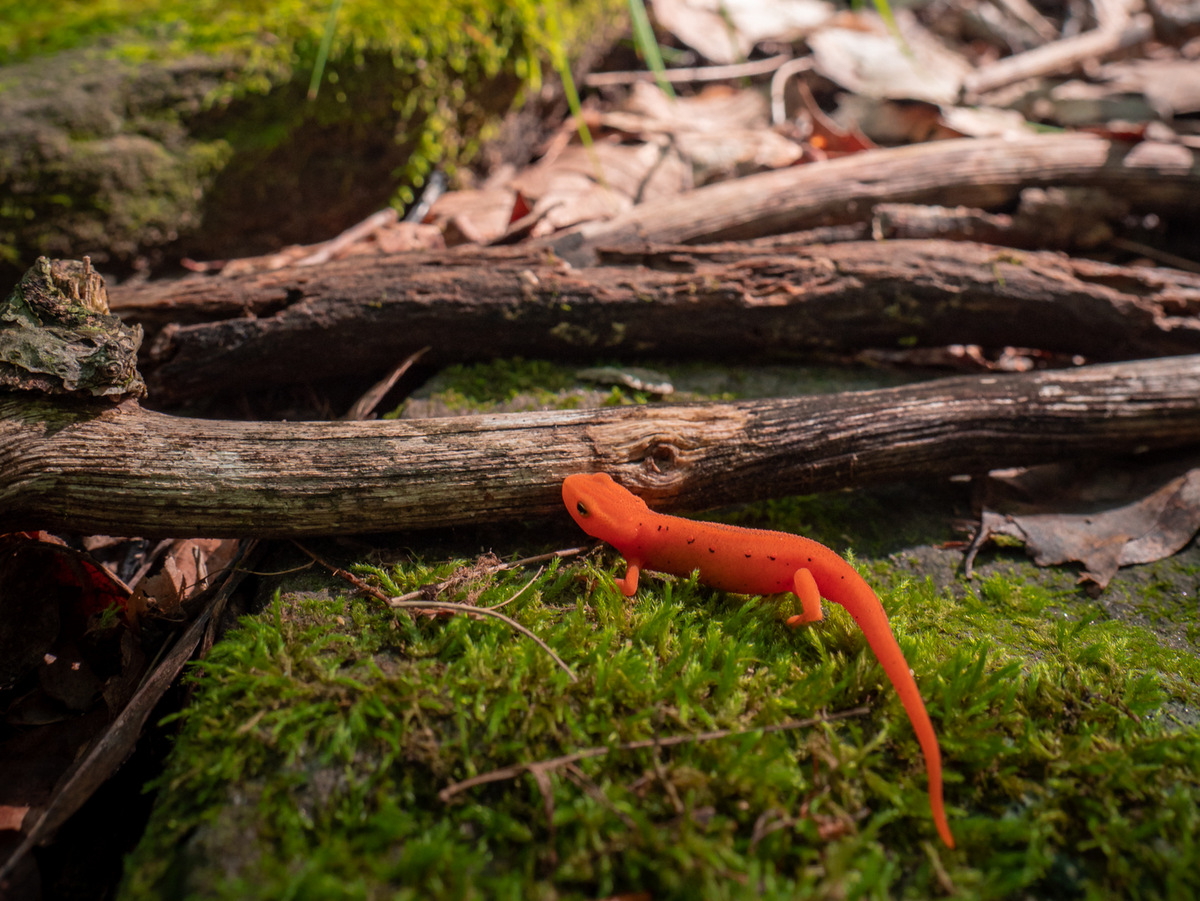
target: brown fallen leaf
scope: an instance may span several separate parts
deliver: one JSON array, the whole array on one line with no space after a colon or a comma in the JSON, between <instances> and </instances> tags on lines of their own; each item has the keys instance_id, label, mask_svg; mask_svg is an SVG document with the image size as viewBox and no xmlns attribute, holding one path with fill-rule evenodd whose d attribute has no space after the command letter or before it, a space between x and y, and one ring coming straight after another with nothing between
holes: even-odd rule
<instances>
[{"instance_id":1,"label":"brown fallen leaf","mask_svg":"<svg viewBox=\"0 0 1200 901\"><path fill-rule=\"evenodd\" d=\"M673 196L690 185L690 173L677 152L668 142L631 145L599 140L590 148L572 144L553 158L526 169L513 178L512 184L521 196L532 202L531 216L537 223L529 234L542 235L583 222L608 219L640 202Z\"/></svg>"},{"instance_id":2,"label":"brown fallen leaf","mask_svg":"<svg viewBox=\"0 0 1200 901\"><path fill-rule=\"evenodd\" d=\"M655 0L653 11L658 26L715 63L728 64L745 59L757 43L764 40L787 42L808 32L830 19L835 13L835 5L821 0L779 0L769 3L752 0Z\"/></svg>"},{"instance_id":3,"label":"brown fallen leaf","mask_svg":"<svg viewBox=\"0 0 1200 901\"><path fill-rule=\"evenodd\" d=\"M174 542L165 555L161 568L155 575L145 578L137 585L129 602L130 607L141 613L153 602L159 613L171 611L192 595L209 587L210 578L220 574L238 552L238 541L229 539L182 539Z\"/></svg>"},{"instance_id":4,"label":"brown fallen leaf","mask_svg":"<svg viewBox=\"0 0 1200 901\"><path fill-rule=\"evenodd\" d=\"M903 40L899 40L876 13L861 12L841 21L838 26L822 28L808 37L814 60L815 71L852 94L865 97L952 104L957 102L963 80L972 68L964 57L946 46L925 28L910 11L897 9L895 19Z\"/></svg>"},{"instance_id":5,"label":"brown fallen leaf","mask_svg":"<svg viewBox=\"0 0 1200 901\"><path fill-rule=\"evenodd\" d=\"M514 219L514 211L519 199L516 190L505 184L478 189L451 191L440 196L432 205L426 221L438 227L444 235L447 247L466 243L487 244L503 235Z\"/></svg>"},{"instance_id":6,"label":"brown fallen leaf","mask_svg":"<svg viewBox=\"0 0 1200 901\"><path fill-rule=\"evenodd\" d=\"M1187 545L1200 528L1200 453L1193 452L1142 464L1126 461L1103 464L1084 462L1053 464L988 476L979 531L967 553L965 564L968 576L979 547L992 536L1003 535L1021 540L1039 567L1078 561L1085 566L1079 581L1092 583L1097 592L1105 588L1120 567L1154 561L1172 555Z\"/></svg>"},{"instance_id":7,"label":"brown fallen leaf","mask_svg":"<svg viewBox=\"0 0 1200 901\"><path fill-rule=\"evenodd\" d=\"M22 823L30 808L26 806L0 805L0 831L11 831L20 830Z\"/></svg>"},{"instance_id":8,"label":"brown fallen leaf","mask_svg":"<svg viewBox=\"0 0 1200 901\"><path fill-rule=\"evenodd\" d=\"M617 132L629 138L653 142L667 140L690 168L691 175L674 187L675 191L756 172L789 166L800 160L803 150L796 141L770 127L770 110L768 102L761 92L751 88L735 89L720 85L707 87L695 96L673 98L666 95L655 85L640 83L634 85L627 100L616 110L600 114L595 121L596 128Z\"/></svg>"}]
</instances>

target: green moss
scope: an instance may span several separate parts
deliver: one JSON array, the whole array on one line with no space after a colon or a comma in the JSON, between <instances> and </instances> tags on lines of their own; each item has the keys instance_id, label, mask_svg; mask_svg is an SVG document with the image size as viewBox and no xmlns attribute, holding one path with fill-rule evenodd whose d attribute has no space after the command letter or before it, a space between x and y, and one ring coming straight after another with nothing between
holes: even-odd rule
<instances>
[{"instance_id":1,"label":"green moss","mask_svg":"<svg viewBox=\"0 0 1200 901\"><path fill-rule=\"evenodd\" d=\"M421 401L430 404L433 412L422 415L463 415L484 412L553 409L575 409L584 404L610 406L649 402L650 396L643 392L613 386L603 397L593 386L583 387L576 375L576 368L541 360L528 360L518 357L471 364L456 364L441 370L433 382L415 396ZM384 418L398 418L410 406L407 400Z\"/></svg>"},{"instance_id":2,"label":"green moss","mask_svg":"<svg viewBox=\"0 0 1200 901\"><path fill-rule=\"evenodd\" d=\"M114 53L140 63L183 48L210 54L233 54L246 60L251 70L270 73L312 64L328 21L329 3L318 0L229 4L208 0L92 0L31 4L15 0L0 0L0 65L67 50L116 35L123 38ZM532 36L531 47L546 43L545 7L528 1L500 4L479 0L460 0L452 5L421 0L385 3L378 0L346 0L339 9L329 56L351 67L375 49L389 49L398 61L425 59L461 76L477 68L485 75L494 75L509 64L505 54ZM575 38L586 17L578 15L578 7L564 4L558 11L565 39ZM526 55L520 62L523 77L537 77L537 56ZM328 82L338 83L338 66L329 69Z\"/></svg>"},{"instance_id":3,"label":"green moss","mask_svg":"<svg viewBox=\"0 0 1200 901\"><path fill-rule=\"evenodd\" d=\"M517 357L446 367L414 397L434 403L437 412L423 412L423 416L488 412L503 409L570 409L584 404L611 406L660 402L729 401L735 399L823 393L848 389L870 389L915 381L921 375L901 374L864 367L856 370L811 366L714 366L710 364L651 363L675 386L675 392L664 398L642 391L618 386L607 389L602 397L593 381L581 382L577 376L578 368L542 360ZM393 418L403 414L404 404L387 415ZM628 368L614 362L613 368Z\"/></svg>"},{"instance_id":4,"label":"green moss","mask_svg":"<svg viewBox=\"0 0 1200 901\"><path fill-rule=\"evenodd\" d=\"M519 357L475 364L455 365L445 368L440 375L440 382L446 391L453 391L465 398L478 403L510 401L519 395L538 391L553 392L565 390L575 384L574 369L541 360L526 360Z\"/></svg>"},{"instance_id":5,"label":"green moss","mask_svg":"<svg viewBox=\"0 0 1200 901\"><path fill-rule=\"evenodd\" d=\"M88 252L100 263L125 264L168 248L205 258L268 251L282 244L325 239L381 205L409 203L435 165L452 177L523 91L539 88L543 64L621 18L621 0L577 0L548 15L541 3L476 0L390 2L347 0L339 9L318 96L305 98L330 13L328 0L239 4L92 0L35 4L0 0L0 115L17 115L24 124L0 142L0 257L23 269L37 255L70 256Z\"/></svg>"},{"instance_id":6,"label":"green moss","mask_svg":"<svg viewBox=\"0 0 1200 901\"><path fill-rule=\"evenodd\" d=\"M223 641L201 668L143 845L129 861L123 897L597 897L644 891L657 898L935 897L949 880L966 898L1180 897L1200 888L1189 854L1200 831L1200 730L1180 726L1167 712L1197 701L1200 669L1194 653L1163 646L1150 630L1106 617L1103 606L1069 587L1044 586L1003 560L976 585L908 575L909 554L870 559L863 570L879 591L942 740L950 817L960 848L952 853L939 845L929 819L923 766L904 712L850 618L833 604L821 625L792 630L781 624L789 605L713 592L688 579L647 576L633 604L611 582L624 566L610 552L597 559L553 564L506 611L549 643L580 678L575 684L532 642L491 620L408 618L372 601L294 595L278 598ZM528 774L475 787L443 803L437 791L464 778L586 748L715 729L747 730L862 704L869 714L818 728L696 742L666 749L613 752L548 774L553 817ZM433 557L427 561L357 568L393 595L449 574L464 561ZM864 516L839 496L825 509L813 498L792 505L855 546ZM488 606L510 598L529 573L466 579L455 595ZM765 520L792 516L778 506L738 514ZM882 492L865 509L881 509L896 496Z\"/></svg>"}]
</instances>

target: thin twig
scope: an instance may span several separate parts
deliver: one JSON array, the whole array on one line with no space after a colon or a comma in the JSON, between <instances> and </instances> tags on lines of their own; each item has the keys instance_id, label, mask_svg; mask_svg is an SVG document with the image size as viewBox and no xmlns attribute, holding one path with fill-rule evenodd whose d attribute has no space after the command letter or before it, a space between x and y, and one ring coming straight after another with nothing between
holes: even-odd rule
<instances>
[{"instance_id":1,"label":"thin twig","mask_svg":"<svg viewBox=\"0 0 1200 901\"><path fill-rule=\"evenodd\" d=\"M348 582L358 590L390 604L394 601L409 601L440 592L452 579L429 583L405 594L394 598L350 572L334 566L316 555L297 541L293 541L296 547L317 563L329 570L332 575ZM529 557L487 568L483 573L490 574L559 558L564 558L581 554L591 550L592 546L563 549Z\"/></svg>"},{"instance_id":2,"label":"thin twig","mask_svg":"<svg viewBox=\"0 0 1200 901\"><path fill-rule=\"evenodd\" d=\"M293 540L293 544L302 552L308 556L315 562L324 567L335 577L340 578L349 583L358 590L385 602L389 599L386 593L371 585L354 574L333 565L319 557L298 541Z\"/></svg>"},{"instance_id":3,"label":"thin twig","mask_svg":"<svg viewBox=\"0 0 1200 901\"><path fill-rule=\"evenodd\" d=\"M385 378L376 383L359 398L346 414L339 418L340 421L364 421L403 375L426 353L431 350L431 346L426 346L409 355L392 369Z\"/></svg>"},{"instance_id":4,"label":"thin twig","mask_svg":"<svg viewBox=\"0 0 1200 901\"><path fill-rule=\"evenodd\" d=\"M637 828L636 823L630 815L616 806L600 787L575 764L567 764L564 768L564 773L572 782L600 804L604 806L617 817L621 819L628 829L633 830ZM678 813L683 814L682 809Z\"/></svg>"},{"instance_id":5,"label":"thin twig","mask_svg":"<svg viewBox=\"0 0 1200 901\"><path fill-rule=\"evenodd\" d=\"M586 759L602 756L609 753L650 748L660 748L760 733L764 734L808 728L815 725L864 715L870 711L868 707L858 707L847 710L801 720L744 730L722 730L633 741L614 746L601 746L589 748L546 760L516 764L490 771L447 786L439 792L439 799L446 802L454 796L476 786L515 778L524 773L544 773Z\"/></svg>"},{"instance_id":6,"label":"thin twig","mask_svg":"<svg viewBox=\"0 0 1200 901\"><path fill-rule=\"evenodd\" d=\"M769 58L743 63L713 66L671 69L664 70L660 75L669 82L676 83L728 80L764 75L773 72L793 57L789 52ZM644 81L653 81L660 76L650 71L637 70L594 73L587 75L583 83L589 87L615 86Z\"/></svg>"},{"instance_id":7,"label":"thin twig","mask_svg":"<svg viewBox=\"0 0 1200 901\"><path fill-rule=\"evenodd\" d=\"M564 549L517 560L510 563L502 563L484 570L490 574L529 565L546 562L558 558L564 558L581 554L591 550L592 546ZM439 582L429 583L394 599L404 601L413 600L441 590L446 585L452 580L448 579ZM393 599L383 598L390 603Z\"/></svg>"},{"instance_id":8,"label":"thin twig","mask_svg":"<svg viewBox=\"0 0 1200 901\"><path fill-rule=\"evenodd\" d=\"M295 266L314 266L327 262L339 255L349 246L365 239L382 229L396 222L399 218L396 209L386 208L375 213L331 239L308 249L312 252L295 262Z\"/></svg>"},{"instance_id":9,"label":"thin twig","mask_svg":"<svg viewBox=\"0 0 1200 901\"><path fill-rule=\"evenodd\" d=\"M507 616L492 609L452 602L403 600L399 598L390 598L387 602L392 608L411 609L443 609L483 616L489 616L500 620L538 644L567 674L573 682L578 682L578 678L567 664L541 639L526 627Z\"/></svg>"},{"instance_id":10,"label":"thin twig","mask_svg":"<svg viewBox=\"0 0 1200 901\"><path fill-rule=\"evenodd\" d=\"M507 599L486 609L494 611L498 610L511 603L523 594L544 571L544 567L539 567L536 573L516 592Z\"/></svg>"},{"instance_id":11,"label":"thin twig","mask_svg":"<svg viewBox=\"0 0 1200 901\"><path fill-rule=\"evenodd\" d=\"M320 558L298 542L293 542L301 551L326 568L334 575L348 581L357 588L383 601L395 609L421 610L425 609L454 611L497 618L534 641L567 673L573 683L579 680L573 671L545 642L524 626L493 608L483 608L470 604L425 600L416 600L427 593L439 591L449 580L433 583L401 596L391 597L353 574L333 566ZM531 564L579 554L590 549L585 547L576 547L547 553L488 568L487 573L493 573ZM511 598L498 606L503 606L520 594L536 579L536 575Z\"/></svg>"}]
</instances>

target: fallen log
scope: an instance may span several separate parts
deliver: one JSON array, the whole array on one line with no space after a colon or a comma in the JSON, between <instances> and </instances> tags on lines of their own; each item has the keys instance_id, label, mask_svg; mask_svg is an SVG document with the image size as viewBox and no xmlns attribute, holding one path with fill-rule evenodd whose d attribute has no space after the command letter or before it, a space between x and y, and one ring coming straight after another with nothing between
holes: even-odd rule
<instances>
[{"instance_id":1,"label":"fallen log","mask_svg":"<svg viewBox=\"0 0 1200 901\"><path fill-rule=\"evenodd\" d=\"M302 536L403 530L554 515L563 517L558 486L567 473L605 469L662 509L697 509L774 496L1041 462L1086 454L1134 453L1200 443L1200 355L1022 374L961 377L890 389L766 401L475 416L417 421L256 423L186 419L143 410L133 399L120 404L13 392L0 394L0 532L41 528L142 536Z\"/></svg>"},{"instance_id":2,"label":"fallen log","mask_svg":"<svg viewBox=\"0 0 1200 901\"><path fill-rule=\"evenodd\" d=\"M599 265L577 270L528 248L467 249L441 254L417 253L225 278L203 276L112 291L112 310L156 333L140 365L156 401L171 401L208 393L350 375L370 378L416 348L431 346L426 362L434 365L514 355L580 360L623 358L778 360L872 348L977 344L992 347L1011 345L1076 354L1098 361L1200 353L1200 275L1165 269L1116 266L1052 253L934 240L758 247L735 245L638 247L607 252Z\"/></svg>"}]
</instances>

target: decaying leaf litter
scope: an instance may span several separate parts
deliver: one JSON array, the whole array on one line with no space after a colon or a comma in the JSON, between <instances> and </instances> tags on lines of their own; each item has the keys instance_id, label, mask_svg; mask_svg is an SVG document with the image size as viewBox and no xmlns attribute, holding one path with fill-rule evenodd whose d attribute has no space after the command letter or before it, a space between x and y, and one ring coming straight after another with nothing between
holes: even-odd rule
<instances>
[{"instance_id":1,"label":"decaying leaf litter","mask_svg":"<svg viewBox=\"0 0 1200 901\"><path fill-rule=\"evenodd\" d=\"M970 26L989 34L982 53L947 50L932 34L967 28L962 22L923 28L920 17L897 11L897 35L867 15L846 16L821 5L780 4L782 24L806 32L805 42L782 52L769 89L703 88L673 103L638 75L627 99L614 107L598 102L583 111L597 144L589 150L574 143L575 124L565 123L535 166L512 174L497 169L474 195L452 192L437 200L421 226L376 216L347 240L261 261L234 261L222 268L228 277L300 261L315 266L338 254L379 254L403 246L434 247L464 241L562 240L562 231L625 216L690 189L762 171L812 163L886 144L954 137L1015 136L1032 132L1031 122L1095 130L1115 139L1161 141L1195 151L1196 137L1189 117L1200 108L1186 78L1171 77L1171 71L1195 71L1192 43L1159 43L1148 13L1098 4L1093 23L1056 22L1028 9L1018 14L981 7ZM1023 192L1020 210L1040 209L1064 250L1128 258L1132 254L1182 269L1195 264L1173 230L1138 210L1134 199L1050 189L1043 196ZM968 239L980 220L995 228L988 239L1000 243L1012 225L996 210L922 210L891 215L886 236L899 239L919 211L921 235L934 232ZM733 17L727 47L690 45L714 64L733 66L753 47L765 54L788 47L789 34ZM1143 547L1159 544L1165 553L1190 539L1185 494L1175 491L1166 502L1174 514L1153 516L1145 531L1125 538ZM939 352L959 365L988 369L1037 367L1045 362L1038 348L965 347ZM656 11L685 47L713 30L699 26L703 13L666 2ZM877 214L812 230L811 241L880 237L884 228ZM1046 602L996 582L994 575L978 595L1035 615ZM796 114L811 107L812 87L845 91L830 116ZM164 565L164 576L178 597L188 577L172 576L189 553L186 544ZM593 777L575 774L576 784L597 801L604 797ZM956 885L954 873L938 865L932 878L944 889ZM679 788L657 763L654 768L667 793L678 798ZM1110 578L1109 561L1099 566L1082 557L1093 577ZM192 544L191 561L201 582L203 554ZM1185 292L1178 301L1181 314L1191 314L1195 300ZM822 835L843 835L855 827L843 821L840 828L821 827ZM1035 884L1047 888L1058 877L1048 868ZM1079 662L1105 653L1086 643ZM1089 211L1078 224L1062 221L1083 207ZM985 884L994 890L1002 881L994 869ZM1108 546L1112 539L1090 537L1085 544ZM1133 58L1099 63L1109 52ZM826 878L834 878L837 868L825 858ZM694 823L713 814L693 809ZM1131 563L1147 555L1117 555ZM1082 486L1075 497L1084 498L1093 490ZM1156 538L1161 527L1177 537ZM1069 649L1068 635L1055 639ZM1053 79L1030 86L1027 79ZM625 887L599 879L600 886Z\"/></svg>"}]
</instances>

